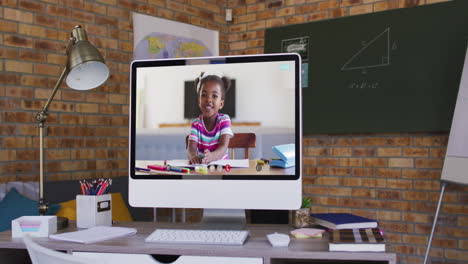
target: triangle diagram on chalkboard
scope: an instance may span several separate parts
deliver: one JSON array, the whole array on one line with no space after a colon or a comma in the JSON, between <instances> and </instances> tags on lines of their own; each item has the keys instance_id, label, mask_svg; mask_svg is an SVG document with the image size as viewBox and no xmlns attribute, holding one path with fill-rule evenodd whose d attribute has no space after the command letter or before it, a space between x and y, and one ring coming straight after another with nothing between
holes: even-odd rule
<instances>
[{"instance_id":1,"label":"triangle diagram on chalkboard","mask_svg":"<svg viewBox=\"0 0 468 264\"><path fill-rule=\"evenodd\" d=\"M390 28L387 29L374 38L368 42L363 42L363 47L356 53L342 66L341 70L343 71L360 69L364 69L387 66L390 65Z\"/></svg>"}]
</instances>

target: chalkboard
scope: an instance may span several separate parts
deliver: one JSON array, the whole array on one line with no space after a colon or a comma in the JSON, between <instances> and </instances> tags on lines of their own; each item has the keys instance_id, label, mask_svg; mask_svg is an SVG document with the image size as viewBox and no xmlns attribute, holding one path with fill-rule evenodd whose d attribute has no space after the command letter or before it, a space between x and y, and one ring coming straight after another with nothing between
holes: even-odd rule
<instances>
[{"instance_id":1,"label":"chalkboard","mask_svg":"<svg viewBox=\"0 0 468 264\"><path fill-rule=\"evenodd\" d=\"M319 133L416 132L448 131L450 127L468 40L468 9L465 0L456 1L341 18L267 29L265 39L265 53L288 52L297 52L303 57L303 81L303 124L304 134Z\"/></svg>"},{"instance_id":2,"label":"chalkboard","mask_svg":"<svg viewBox=\"0 0 468 264\"><path fill-rule=\"evenodd\" d=\"M468 51L464 63L464 69L462 75L452 124L448 144L446 156L442 172L442 180L468 185Z\"/></svg>"}]
</instances>

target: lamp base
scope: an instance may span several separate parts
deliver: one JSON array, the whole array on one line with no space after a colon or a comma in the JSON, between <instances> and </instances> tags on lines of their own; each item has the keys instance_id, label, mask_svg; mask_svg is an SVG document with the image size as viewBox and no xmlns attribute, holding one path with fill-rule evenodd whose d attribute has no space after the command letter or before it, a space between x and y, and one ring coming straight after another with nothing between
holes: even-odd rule
<instances>
[{"instance_id":1,"label":"lamp base","mask_svg":"<svg viewBox=\"0 0 468 264\"><path fill-rule=\"evenodd\" d=\"M69 221L68 218L62 217L57 217L57 230L59 230L67 228L68 226Z\"/></svg>"}]
</instances>

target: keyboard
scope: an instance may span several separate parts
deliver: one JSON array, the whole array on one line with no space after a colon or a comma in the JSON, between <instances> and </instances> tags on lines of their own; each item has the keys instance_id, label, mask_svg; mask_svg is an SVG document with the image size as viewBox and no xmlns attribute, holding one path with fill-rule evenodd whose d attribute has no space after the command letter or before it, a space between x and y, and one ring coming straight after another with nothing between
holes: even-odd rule
<instances>
[{"instance_id":1,"label":"keyboard","mask_svg":"<svg viewBox=\"0 0 468 264\"><path fill-rule=\"evenodd\" d=\"M198 230L176 229L157 229L145 239L145 242L150 243L163 243L186 244L201 244L224 245L243 245L248 236L248 231L244 230Z\"/></svg>"}]
</instances>

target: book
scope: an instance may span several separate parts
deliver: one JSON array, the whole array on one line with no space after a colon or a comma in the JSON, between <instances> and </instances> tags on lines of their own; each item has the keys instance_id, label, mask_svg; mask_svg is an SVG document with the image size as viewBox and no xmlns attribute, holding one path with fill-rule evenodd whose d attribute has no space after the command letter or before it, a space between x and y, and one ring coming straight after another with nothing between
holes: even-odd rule
<instances>
[{"instance_id":1,"label":"book","mask_svg":"<svg viewBox=\"0 0 468 264\"><path fill-rule=\"evenodd\" d=\"M61 240L66 241L82 243L92 243L112 239L129 235L136 234L137 230L133 228L116 227L108 226L99 226L93 227L88 229L72 232L50 235L49 238L57 240Z\"/></svg>"},{"instance_id":2,"label":"book","mask_svg":"<svg viewBox=\"0 0 468 264\"><path fill-rule=\"evenodd\" d=\"M347 213L323 213L319 214L311 214L313 222L331 229L350 229L371 228L376 228L378 224L375 220Z\"/></svg>"},{"instance_id":3,"label":"book","mask_svg":"<svg viewBox=\"0 0 468 264\"><path fill-rule=\"evenodd\" d=\"M371 252L385 252L385 241L379 229L375 228L371 229L348 229L334 230L330 231L329 251L335 251L358 252L364 251Z\"/></svg>"},{"instance_id":4,"label":"book","mask_svg":"<svg viewBox=\"0 0 468 264\"><path fill-rule=\"evenodd\" d=\"M295 144L286 144L282 145L279 145L272 147L272 151L278 155L281 159L287 162L294 161L295 163Z\"/></svg>"}]
</instances>

